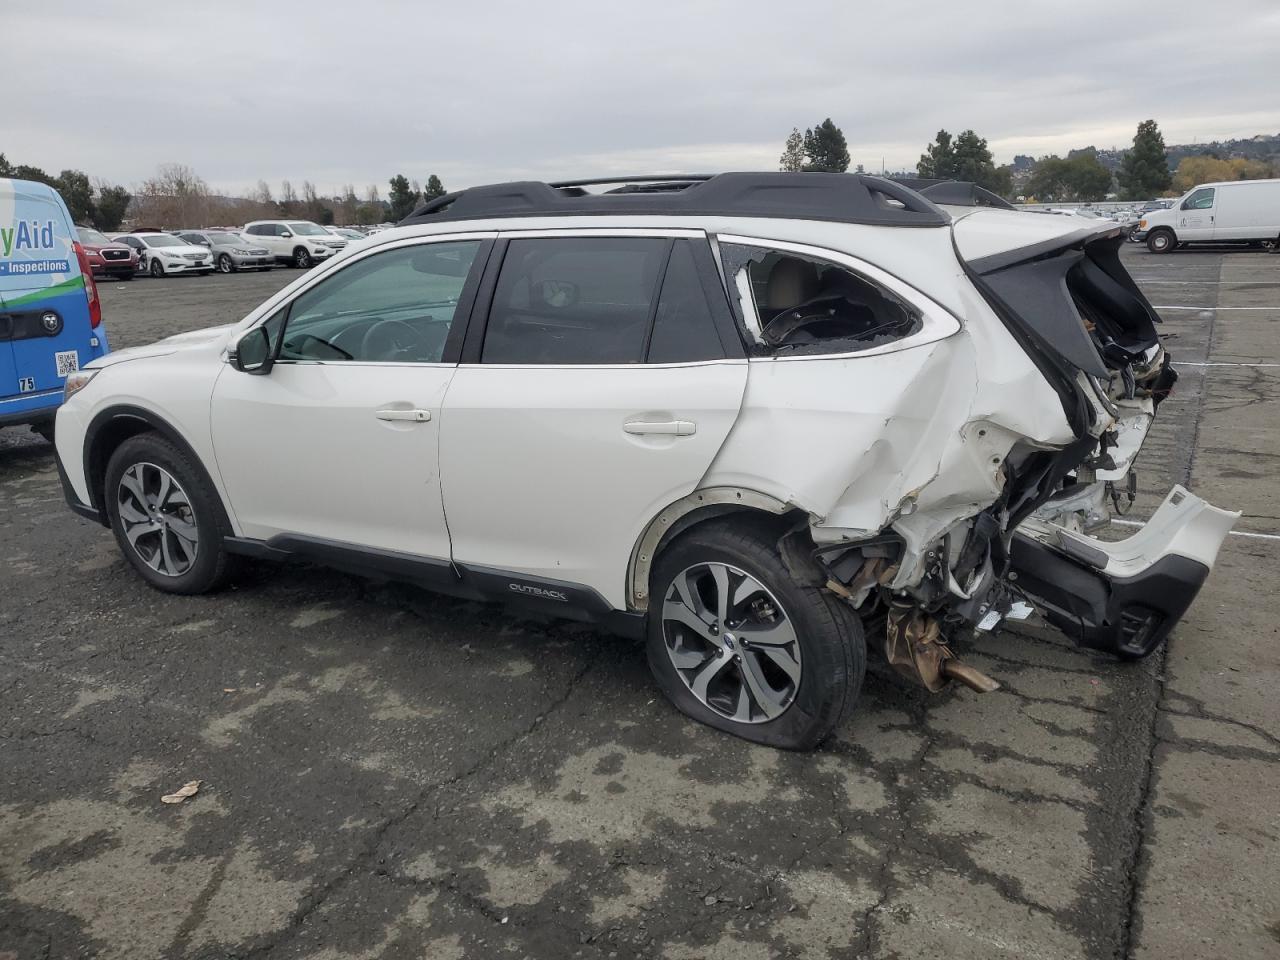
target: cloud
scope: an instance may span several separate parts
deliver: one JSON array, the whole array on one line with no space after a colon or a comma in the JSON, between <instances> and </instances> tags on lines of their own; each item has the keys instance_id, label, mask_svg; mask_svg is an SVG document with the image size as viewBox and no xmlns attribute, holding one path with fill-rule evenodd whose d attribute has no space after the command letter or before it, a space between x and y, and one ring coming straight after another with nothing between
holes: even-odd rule
<instances>
[{"instance_id":1,"label":"cloud","mask_svg":"<svg viewBox=\"0 0 1280 960\"><path fill-rule=\"evenodd\" d=\"M1280 16L1271 0L1237 0L1214 17L1200 3L1079 0L1069 6L995 0L978 5L929 0L875 7L832 0L721 0L621 5L554 0L421 3L313 0L302 17L290 6L229 2L165 11L164 16L85 18L82 5L54 0L3 14L7 77L3 149L11 160L58 170L71 166L127 185L141 181L161 162L185 162L222 191L240 192L258 180L312 181L327 195L349 181L359 189L401 172L420 181L435 171L452 187L499 179L774 167L787 132L833 118L846 132L853 161L870 169L910 167L937 130L973 128L989 139L999 160L1086 145L1124 145L1141 119L1156 117L1171 142L1280 131L1275 94L1275 51L1280 48Z\"/></svg>"}]
</instances>

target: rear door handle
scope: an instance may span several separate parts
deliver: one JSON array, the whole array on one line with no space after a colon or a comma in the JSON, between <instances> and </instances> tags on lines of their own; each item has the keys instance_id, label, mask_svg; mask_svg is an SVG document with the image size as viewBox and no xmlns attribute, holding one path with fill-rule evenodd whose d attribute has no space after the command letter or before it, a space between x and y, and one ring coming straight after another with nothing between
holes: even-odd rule
<instances>
[{"instance_id":1,"label":"rear door handle","mask_svg":"<svg viewBox=\"0 0 1280 960\"><path fill-rule=\"evenodd\" d=\"M424 409L383 408L374 412L378 419L389 421L401 421L424 422L431 420L431 411Z\"/></svg>"},{"instance_id":2,"label":"rear door handle","mask_svg":"<svg viewBox=\"0 0 1280 960\"><path fill-rule=\"evenodd\" d=\"M626 433L638 435L659 435L690 436L696 433L696 423L686 420L652 421L630 420L625 422L623 428Z\"/></svg>"}]
</instances>

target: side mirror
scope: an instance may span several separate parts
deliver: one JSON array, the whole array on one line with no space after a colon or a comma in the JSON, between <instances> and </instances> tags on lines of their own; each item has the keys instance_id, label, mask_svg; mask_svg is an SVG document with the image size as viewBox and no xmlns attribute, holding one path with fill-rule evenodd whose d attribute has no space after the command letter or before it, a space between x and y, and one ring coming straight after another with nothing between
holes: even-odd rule
<instances>
[{"instance_id":1,"label":"side mirror","mask_svg":"<svg viewBox=\"0 0 1280 960\"><path fill-rule=\"evenodd\" d=\"M233 346L229 352L228 359L233 367L242 372L255 375L264 375L270 372L274 362L270 335L265 326L258 326L245 333Z\"/></svg>"},{"instance_id":2,"label":"side mirror","mask_svg":"<svg viewBox=\"0 0 1280 960\"><path fill-rule=\"evenodd\" d=\"M288 230L284 230L279 236L283 238L289 238L293 237L293 233Z\"/></svg>"}]
</instances>

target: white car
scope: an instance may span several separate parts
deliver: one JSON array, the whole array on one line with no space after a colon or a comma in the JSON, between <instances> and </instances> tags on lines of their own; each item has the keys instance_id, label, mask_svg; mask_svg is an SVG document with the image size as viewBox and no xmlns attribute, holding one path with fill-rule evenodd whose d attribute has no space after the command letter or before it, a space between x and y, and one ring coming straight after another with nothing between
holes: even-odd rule
<instances>
[{"instance_id":1,"label":"white car","mask_svg":"<svg viewBox=\"0 0 1280 960\"><path fill-rule=\"evenodd\" d=\"M366 239L366 235L355 229L330 226L324 228L333 235L343 239L350 243L360 242Z\"/></svg>"},{"instance_id":2,"label":"white car","mask_svg":"<svg viewBox=\"0 0 1280 960\"><path fill-rule=\"evenodd\" d=\"M140 257L139 269L156 278L185 273L210 274L215 266L212 252L207 248L193 244L172 234L158 232L136 232L121 236L121 241L128 242L128 238L133 238Z\"/></svg>"},{"instance_id":3,"label":"white car","mask_svg":"<svg viewBox=\"0 0 1280 960\"><path fill-rule=\"evenodd\" d=\"M241 232L249 241L268 249L277 263L288 264L304 269L329 258L345 249L348 240L331 233L322 226L313 222L300 220L261 220L247 223Z\"/></svg>"},{"instance_id":4,"label":"white car","mask_svg":"<svg viewBox=\"0 0 1280 960\"><path fill-rule=\"evenodd\" d=\"M111 528L125 557L150 584L172 593L205 593L225 581L238 557L305 557L470 598L501 599L644 638L656 682L677 707L704 723L762 743L801 749L819 742L856 701L870 636L896 670L934 691L954 679L983 690L995 683L955 657L965 638L1029 614L1028 597L1078 642L1133 659L1156 649L1191 603L1235 518L1176 486L1143 529L1118 542L1088 535L1136 492L1132 463L1176 374L1154 328L1155 313L1119 261L1120 226L974 206L940 207L899 183L863 175L765 173L640 183L644 188L588 195L579 183L482 186L424 207L403 225L300 278L237 323L115 352L71 376L57 420L56 447L71 508Z\"/></svg>"},{"instance_id":5,"label":"white car","mask_svg":"<svg viewBox=\"0 0 1280 960\"><path fill-rule=\"evenodd\" d=\"M1274 248L1280 248L1280 179L1221 182L1198 185L1169 207L1144 213L1134 234L1145 240L1150 252L1159 254L1168 253L1187 243L1272 243Z\"/></svg>"}]
</instances>

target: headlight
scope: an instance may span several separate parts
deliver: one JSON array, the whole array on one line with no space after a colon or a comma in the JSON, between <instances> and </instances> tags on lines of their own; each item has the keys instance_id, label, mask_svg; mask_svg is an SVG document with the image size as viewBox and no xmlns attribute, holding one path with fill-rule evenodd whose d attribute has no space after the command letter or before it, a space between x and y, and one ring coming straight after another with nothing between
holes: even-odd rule
<instances>
[{"instance_id":1,"label":"headlight","mask_svg":"<svg viewBox=\"0 0 1280 960\"><path fill-rule=\"evenodd\" d=\"M89 369L75 371L67 376L64 388L64 403L81 390L98 374L99 370Z\"/></svg>"},{"instance_id":2,"label":"headlight","mask_svg":"<svg viewBox=\"0 0 1280 960\"><path fill-rule=\"evenodd\" d=\"M162 255L171 259L181 260L183 258L181 254L164 251L163 250Z\"/></svg>"},{"instance_id":3,"label":"headlight","mask_svg":"<svg viewBox=\"0 0 1280 960\"><path fill-rule=\"evenodd\" d=\"M233 248L231 252L236 255L241 256L247 256L252 255L250 251L245 249Z\"/></svg>"}]
</instances>

